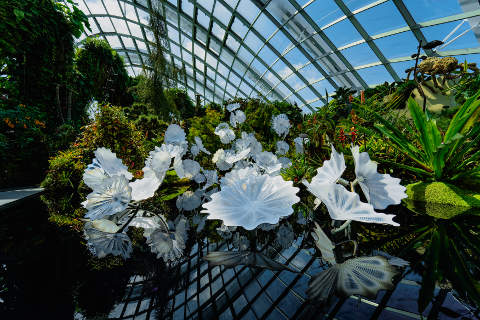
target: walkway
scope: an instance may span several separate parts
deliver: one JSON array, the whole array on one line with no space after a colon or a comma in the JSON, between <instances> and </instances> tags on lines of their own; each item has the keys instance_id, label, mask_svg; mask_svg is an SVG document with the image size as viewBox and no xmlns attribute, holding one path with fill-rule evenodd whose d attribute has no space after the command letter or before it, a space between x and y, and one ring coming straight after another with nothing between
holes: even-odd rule
<instances>
[{"instance_id":1,"label":"walkway","mask_svg":"<svg viewBox=\"0 0 480 320\"><path fill-rule=\"evenodd\" d=\"M42 192L43 194L44 189L39 187L31 187L29 188L17 188L5 191L0 192L0 211L10 207L24 200L34 197L38 197Z\"/></svg>"}]
</instances>

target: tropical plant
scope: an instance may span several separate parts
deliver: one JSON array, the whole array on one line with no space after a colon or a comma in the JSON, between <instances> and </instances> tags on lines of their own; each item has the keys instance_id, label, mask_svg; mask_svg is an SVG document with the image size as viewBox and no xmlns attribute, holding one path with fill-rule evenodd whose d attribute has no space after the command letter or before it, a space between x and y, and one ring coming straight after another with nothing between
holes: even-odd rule
<instances>
[{"instance_id":1,"label":"tropical plant","mask_svg":"<svg viewBox=\"0 0 480 320\"><path fill-rule=\"evenodd\" d=\"M102 103L108 103L125 106L129 105L133 102L133 98L127 91L129 84L129 77L124 64L123 58L115 51L110 46L106 40L92 37L89 37L82 41L83 46L76 50L75 59L76 70L80 73L79 77L87 91L81 93L89 99L93 97L96 100Z\"/></svg>"},{"instance_id":2,"label":"tropical plant","mask_svg":"<svg viewBox=\"0 0 480 320\"><path fill-rule=\"evenodd\" d=\"M393 146L414 162L416 166L397 164L397 166L411 171L426 178L437 180L449 180L453 181L468 180L478 180L480 176L480 169L477 164L480 154L478 147L480 139L480 126L477 120L480 116L480 90L462 105L452 119L445 133L441 133L435 121L426 110L425 114L412 97L408 101L408 106L415 128L406 127L403 131L399 129L385 118L376 113L373 113L378 122L375 127L389 142Z\"/></svg>"}]
</instances>

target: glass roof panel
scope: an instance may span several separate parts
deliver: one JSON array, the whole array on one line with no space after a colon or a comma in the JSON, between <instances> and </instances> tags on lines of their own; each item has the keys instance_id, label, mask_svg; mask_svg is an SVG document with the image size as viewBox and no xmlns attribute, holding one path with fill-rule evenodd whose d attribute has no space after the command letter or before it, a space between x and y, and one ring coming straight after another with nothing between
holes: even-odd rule
<instances>
[{"instance_id":1,"label":"glass roof panel","mask_svg":"<svg viewBox=\"0 0 480 320\"><path fill-rule=\"evenodd\" d=\"M318 26L323 27L340 18L344 16L343 12L339 8L335 3L334 0L315 0L304 9L308 14Z\"/></svg>"},{"instance_id":2,"label":"glass roof panel","mask_svg":"<svg viewBox=\"0 0 480 320\"><path fill-rule=\"evenodd\" d=\"M232 15L230 10L228 9L223 5L219 2L217 0L213 14L214 18L215 17L226 26L228 26L230 19Z\"/></svg>"},{"instance_id":3,"label":"glass roof panel","mask_svg":"<svg viewBox=\"0 0 480 320\"><path fill-rule=\"evenodd\" d=\"M422 22L434 19L448 16L464 12L463 11L458 0L443 0L439 1L431 0L402 0L412 15L414 19L418 22ZM464 2L470 2L468 0Z\"/></svg>"},{"instance_id":4,"label":"glass roof panel","mask_svg":"<svg viewBox=\"0 0 480 320\"><path fill-rule=\"evenodd\" d=\"M404 32L398 34L383 38L375 40L375 43L379 48L382 52L384 56L388 59L403 57L410 57L412 54L417 52L418 42L413 33L409 32Z\"/></svg>"},{"instance_id":5,"label":"glass roof panel","mask_svg":"<svg viewBox=\"0 0 480 320\"><path fill-rule=\"evenodd\" d=\"M353 42L363 39L361 36L349 20L346 19L339 22L324 30L324 31L327 36L333 43L337 47L341 47Z\"/></svg>"},{"instance_id":6,"label":"glass roof panel","mask_svg":"<svg viewBox=\"0 0 480 320\"><path fill-rule=\"evenodd\" d=\"M331 94L340 86L360 88L405 77L404 70L412 65L413 60L410 56L415 52L419 41L444 40L445 44L435 51L421 52L428 55L454 56L461 61L480 62L480 4L475 0L289 0L193 0L156 2L145 0L79 0L79 8L87 14L92 29L86 35L98 35L106 39L124 58L127 69L132 76L141 73L139 66L148 62L148 43L153 37L149 29L149 7L153 4L166 14L168 42L166 55L169 60L171 54L177 65L185 65L187 72L187 84L180 81L179 85L188 87L188 93L201 95L203 100L219 102L236 95L257 96L260 92L273 98L295 101L304 109L318 107L324 104L325 89ZM384 63L391 65L390 69L385 68Z\"/></svg>"},{"instance_id":7,"label":"glass roof panel","mask_svg":"<svg viewBox=\"0 0 480 320\"><path fill-rule=\"evenodd\" d=\"M373 7L367 10L361 12L355 15L358 20L362 25L369 35L374 35L378 34L403 27L407 25L400 13L392 2L389 1Z\"/></svg>"},{"instance_id":8,"label":"glass roof panel","mask_svg":"<svg viewBox=\"0 0 480 320\"><path fill-rule=\"evenodd\" d=\"M354 67L371 63L378 61L380 60L378 58L371 49L368 44L364 43L342 50L343 55Z\"/></svg>"}]
</instances>

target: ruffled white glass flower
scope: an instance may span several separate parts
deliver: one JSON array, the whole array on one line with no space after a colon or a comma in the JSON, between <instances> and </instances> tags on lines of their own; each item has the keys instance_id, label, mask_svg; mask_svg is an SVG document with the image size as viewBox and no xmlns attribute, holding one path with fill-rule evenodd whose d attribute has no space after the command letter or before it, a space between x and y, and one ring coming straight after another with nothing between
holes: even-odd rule
<instances>
[{"instance_id":1,"label":"ruffled white glass flower","mask_svg":"<svg viewBox=\"0 0 480 320\"><path fill-rule=\"evenodd\" d=\"M196 136L194 137L195 143L195 144L198 148L201 151L208 155L212 154L204 147L204 146L202 141L200 137Z\"/></svg>"},{"instance_id":2,"label":"ruffled white glass flower","mask_svg":"<svg viewBox=\"0 0 480 320\"><path fill-rule=\"evenodd\" d=\"M128 205L131 200L131 194L132 190L126 178L123 176L116 176L108 177L104 180L103 184L87 196L87 200L82 203L82 204L88 211L85 217L94 220L123 211Z\"/></svg>"},{"instance_id":3,"label":"ruffled white glass flower","mask_svg":"<svg viewBox=\"0 0 480 320\"><path fill-rule=\"evenodd\" d=\"M281 115L274 116L272 119L272 127L275 132L281 137L285 137L288 133L291 126L290 122L288 118L285 114L279 114Z\"/></svg>"},{"instance_id":4,"label":"ruffled white glass flower","mask_svg":"<svg viewBox=\"0 0 480 320\"><path fill-rule=\"evenodd\" d=\"M190 152L192 155L194 159L200 152L200 151L199 147L195 144L193 144L190 149Z\"/></svg>"},{"instance_id":5,"label":"ruffled white glass flower","mask_svg":"<svg viewBox=\"0 0 480 320\"><path fill-rule=\"evenodd\" d=\"M111 152L111 150L104 148L98 148L94 153L95 157L90 165L88 165L84 172L83 179L86 185L93 189L95 189L99 187L107 177L124 175L130 181L134 176L129 172L127 167L123 164L121 160L117 158L115 153Z\"/></svg>"},{"instance_id":6,"label":"ruffled white glass flower","mask_svg":"<svg viewBox=\"0 0 480 320\"><path fill-rule=\"evenodd\" d=\"M278 159L273 153L266 151L265 151L256 155L255 159L255 163L268 174L272 175L277 174L279 173L282 166Z\"/></svg>"},{"instance_id":7,"label":"ruffled white glass flower","mask_svg":"<svg viewBox=\"0 0 480 320\"><path fill-rule=\"evenodd\" d=\"M255 168L251 167L245 167L247 168L239 169L235 169L231 171L226 173L225 176L220 179L220 183L222 187L223 186L231 185L237 181L243 180L248 178L249 177L254 176L258 176L259 174L257 170Z\"/></svg>"},{"instance_id":8,"label":"ruffled white glass flower","mask_svg":"<svg viewBox=\"0 0 480 320\"><path fill-rule=\"evenodd\" d=\"M247 149L247 148L250 149L250 156L254 156L259 153L262 152L262 146L260 142L258 142L258 141L252 133L248 134L246 132L242 132L241 136L243 136L235 141L234 145L237 152L240 152Z\"/></svg>"},{"instance_id":9,"label":"ruffled white glass flower","mask_svg":"<svg viewBox=\"0 0 480 320\"><path fill-rule=\"evenodd\" d=\"M342 186L338 184L334 184L332 185L327 185L321 190L319 190L319 197L326 206L331 218L335 220L353 220L368 223L390 224L394 226L398 226L400 225L392 220L395 215L379 213L374 210L373 206L367 203L361 202L358 194L347 190Z\"/></svg>"},{"instance_id":10,"label":"ruffled white glass flower","mask_svg":"<svg viewBox=\"0 0 480 320\"><path fill-rule=\"evenodd\" d=\"M281 164L283 169L284 168L288 168L292 165L292 161L289 158L285 157L279 157L278 160Z\"/></svg>"},{"instance_id":11,"label":"ruffled white glass flower","mask_svg":"<svg viewBox=\"0 0 480 320\"><path fill-rule=\"evenodd\" d=\"M132 200L137 201L143 200L152 197L163 181L166 174L170 166L171 162L170 154L168 152L157 149L154 151L150 152L150 155L145 162L145 167L142 169L144 173L144 177L129 184L132 189Z\"/></svg>"},{"instance_id":12,"label":"ruffled white glass flower","mask_svg":"<svg viewBox=\"0 0 480 320\"><path fill-rule=\"evenodd\" d=\"M233 164L237 162L245 159L249 156L250 152L250 148L247 148L247 149L237 152L236 152L233 150L225 150L224 157L224 161L225 161L230 164Z\"/></svg>"},{"instance_id":13,"label":"ruffled white glass flower","mask_svg":"<svg viewBox=\"0 0 480 320\"><path fill-rule=\"evenodd\" d=\"M246 121L246 116L244 112L240 110L238 110L233 113L231 113L230 118L230 123L235 129L237 126L237 124L241 124Z\"/></svg>"},{"instance_id":14,"label":"ruffled white glass flower","mask_svg":"<svg viewBox=\"0 0 480 320\"><path fill-rule=\"evenodd\" d=\"M321 199L324 190L328 185L332 185L336 184L341 177L346 168L345 162L344 158L343 153L338 153L332 145L332 149L331 156L330 160L326 160L321 167L317 169L317 175L313 177L311 183L308 183L305 179L302 182L312 194Z\"/></svg>"},{"instance_id":15,"label":"ruffled white glass flower","mask_svg":"<svg viewBox=\"0 0 480 320\"><path fill-rule=\"evenodd\" d=\"M132 190L131 195L132 200L139 201L150 198L152 197L161 184L161 181L157 177L154 171L148 167L143 168L144 176L142 179L138 179L134 182L130 182L129 186L130 186Z\"/></svg>"},{"instance_id":16,"label":"ruffled white glass flower","mask_svg":"<svg viewBox=\"0 0 480 320\"><path fill-rule=\"evenodd\" d=\"M186 246L185 244L187 236L187 220L181 216L175 227L175 232L171 232L162 228L157 229L149 235L147 239L147 243L151 248L152 252L157 254L157 258L162 258L166 262L175 260L181 257Z\"/></svg>"},{"instance_id":17,"label":"ruffled white glass flower","mask_svg":"<svg viewBox=\"0 0 480 320\"><path fill-rule=\"evenodd\" d=\"M295 152L298 154L303 154L304 152L304 143L306 139L301 137L298 137L293 140L295 145Z\"/></svg>"},{"instance_id":18,"label":"ruffled white glass flower","mask_svg":"<svg viewBox=\"0 0 480 320\"><path fill-rule=\"evenodd\" d=\"M294 212L292 206L301 200L295 194L300 190L293 186L292 181L284 181L281 176L259 175L261 176L253 176L233 182L232 184L223 186L220 192L213 194L210 202L203 204L203 208L202 212L209 213L208 219L221 219L226 226L240 226L248 230L252 230L262 223L276 224L281 217L288 216Z\"/></svg>"},{"instance_id":19,"label":"ruffled white glass flower","mask_svg":"<svg viewBox=\"0 0 480 320\"><path fill-rule=\"evenodd\" d=\"M170 124L167 129L164 136L164 142L167 144L179 145L186 141L186 135L184 131L179 125L175 124Z\"/></svg>"},{"instance_id":20,"label":"ruffled white glass flower","mask_svg":"<svg viewBox=\"0 0 480 320\"><path fill-rule=\"evenodd\" d=\"M150 152L150 157L152 154L152 152L164 151L168 153L169 153L170 157L173 158L181 158L187 152L186 147L189 144L185 141L177 145L171 144L163 144L159 147L155 147L154 151Z\"/></svg>"},{"instance_id":21,"label":"ruffled white glass flower","mask_svg":"<svg viewBox=\"0 0 480 320\"><path fill-rule=\"evenodd\" d=\"M226 107L229 112L231 112L240 108L241 107L240 103L233 103L226 106Z\"/></svg>"},{"instance_id":22,"label":"ruffled white glass flower","mask_svg":"<svg viewBox=\"0 0 480 320\"><path fill-rule=\"evenodd\" d=\"M217 168L222 171L224 171L229 170L232 166L232 164L226 161L226 157L225 150L221 149L220 149L216 151L212 158L212 162L216 164Z\"/></svg>"},{"instance_id":23,"label":"ruffled white glass flower","mask_svg":"<svg viewBox=\"0 0 480 320\"><path fill-rule=\"evenodd\" d=\"M284 141L277 141L276 146L276 153L280 155L284 155L288 152L289 148L289 144Z\"/></svg>"},{"instance_id":24,"label":"ruffled white glass flower","mask_svg":"<svg viewBox=\"0 0 480 320\"><path fill-rule=\"evenodd\" d=\"M204 186L203 185L203 189L207 189L208 188L214 184L218 183L218 174L216 170L204 170L203 173L204 174L206 178L206 182Z\"/></svg>"},{"instance_id":25,"label":"ruffled white glass flower","mask_svg":"<svg viewBox=\"0 0 480 320\"><path fill-rule=\"evenodd\" d=\"M369 203L376 209L384 209L390 205L395 204L400 204L401 200L407 197L405 192L406 188L400 184L400 179L391 177L389 174L381 174L377 172L377 164L371 160L367 152L359 153L359 146L354 146L351 149L355 164L355 172L357 181Z\"/></svg>"},{"instance_id":26,"label":"ruffled white glass flower","mask_svg":"<svg viewBox=\"0 0 480 320\"><path fill-rule=\"evenodd\" d=\"M193 210L197 208L201 205L202 202L201 197L202 192L193 192L189 190L189 191L184 192L182 195L178 196L176 201L176 205L179 210L184 210L189 211Z\"/></svg>"},{"instance_id":27,"label":"ruffled white glass flower","mask_svg":"<svg viewBox=\"0 0 480 320\"><path fill-rule=\"evenodd\" d=\"M178 177L182 179L183 178L191 179L200 172L201 168L200 164L197 162L193 160L187 159L183 160L176 158L174 162L174 168Z\"/></svg>"},{"instance_id":28,"label":"ruffled white glass flower","mask_svg":"<svg viewBox=\"0 0 480 320\"><path fill-rule=\"evenodd\" d=\"M103 258L109 254L116 256L121 256L125 259L129 258L132 251L132 246L130 238L124 233L116 233L120 228L114 223L111 221L102 219L97 221L87 222L84 227L84 234L89 246L91 245L92 253L99 258Z\"/></svg>"},{"instance_id":29,"label":"ruffled white glass flower","mask_svg":"<svg viewBox=\"0 0 480 320\"><path fill-rule=\"evenodd\" d=\"M235 134L233 130L231 129L227 123L220 123L216 128L214 132L216 135L220 137L220 139L223 144L227 144L234 140L235 138Z\"/></svg>"}]
</instances>

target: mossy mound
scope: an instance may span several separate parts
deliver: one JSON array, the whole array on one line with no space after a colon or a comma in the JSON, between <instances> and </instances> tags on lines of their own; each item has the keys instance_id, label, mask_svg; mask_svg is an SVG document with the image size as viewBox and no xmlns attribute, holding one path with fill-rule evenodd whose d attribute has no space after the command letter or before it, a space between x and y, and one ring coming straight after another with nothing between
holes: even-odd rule
<instances>
[{"instance_id":1,"label":"mossy mound","mask_svg":"<svg viewBox=\"0 0 480 320\"><path fill-rule=\"evenodd\" d=\"M416 212L429 215L441 219L449 219L461 214L480 214L480 194L473 191L462 189L447 183L439 182L426 183L424 182L418 182L407 186L407 193L408 197L405 201L407 207Z\"/></svg>"}]
</instances>

